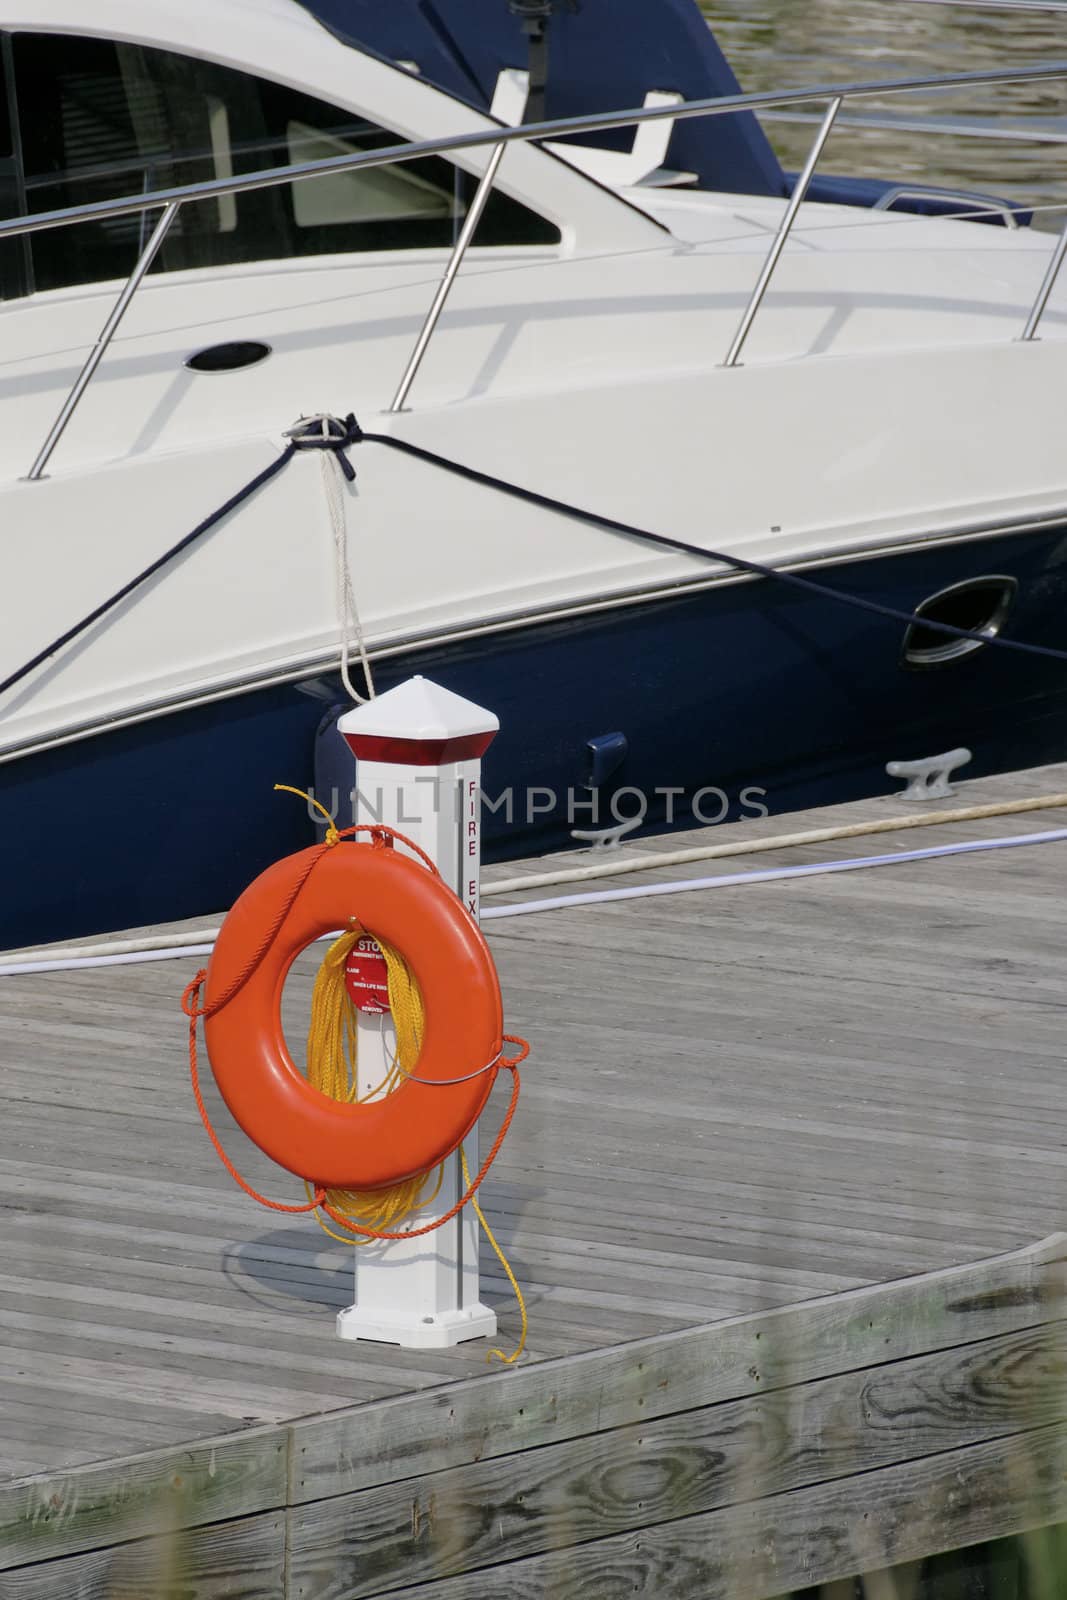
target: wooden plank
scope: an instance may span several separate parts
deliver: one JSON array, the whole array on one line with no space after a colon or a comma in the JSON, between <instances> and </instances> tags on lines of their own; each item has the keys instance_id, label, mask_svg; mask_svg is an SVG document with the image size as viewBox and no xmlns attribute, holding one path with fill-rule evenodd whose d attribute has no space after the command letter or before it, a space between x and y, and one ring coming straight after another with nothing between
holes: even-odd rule
<instances>
[{"instance_id":1,"label":"wooden plank","mask_svg":"<svg viewBox=\"0 0 1067 1600\"><path fill-rule=\"evenodd\" d=\"M57 1394L83 1395L93 1391L127 1400L143 1399L146 1404L166 1403L188 1413L181 1435L186 1439L218 1430L198 1427L198 1418L222 1414L232 1419L234 1430L251 1421L281 1421L300 1411L316 1411L341 1402L343 1393L310 1393L290 1383L287 1387L271 1388L258 1382L251 1358L247 1368L220 1370L218 1364L163 1359L160 1350L140 1355L131 1347L122 1361L105 1348L95 1358L70 1354L54 1340L45 1342L40 1335L28 1334L22 1347L12 1347L8 1338L0 1346L0 1378L15 1383L25 1374L32 1383L51 1381ZM83 1349L80 1341L72 1340L72 1349Z\"/></svg>"},{"instance_id":2,"label":"wooden plank","mask_svg":"<svg viewBox=\"0 0 1067 1600\"><path fill-rule=\"evenodd\" d=\"M58 1600L76 1596L78 1600L181 1600L285 1600L285 1515L278 1512L191 1530L176 1529L150 1538L0 1572L0 1600Z\"/></svg>"},{"instance_id":3,"label":"wooden plank","mask_svg":"<svg viewBox=\"0 0 1067 1600\"><path fill-rule=\"evenodd\" d=\"M568 1600L631 1600L636 1593L662 1600L769 1600L797 1589L899 1565L936 1551L954 1549L1067 1519L1067 1428L1059 1424L1019 1436L1010 1436L845 1479L732 1505L721 1509L512 1560L508 1541L498 1541L497 1565L388 1592L412 1600ZM331 1572L311 1571L291 1587L291 1600L352 1600L367 1590L352 1586L350 1572ZM409 1512L418 1533L451 1513L448 1505L418 1505ZM457 1543L469 1530L455 1529Z\"/></svg>"},{"instance_id":4,"label":"wooden plank","mask_svg":"<svg viewBox=\"0 0 1067 1600\"><path fill-rule=\"evenodd\" d=\"M984 1262L721 1323L492 1376L294 1423L289 1502L294 1505L473 1460L480 1460L781 1387L803 1378L814 1379L1055 1321L1064 1306L1067 1235L1057 1234L1027 1249Z\"/></svg>"},{"instance_id":5,"label":"wooden plank","mask_svg":"<svg viewBox=\"0 0 1067 1600\"><path fill-rule=\"evenodd\" d=\"M291 1518L289 1547L293 1590L301 1598L363 1597L497 1564L595 1540L823 1483L874 1474L883 1468L1067 1419L1067 1322L1043 1328L746 1398L430 1474L300 1508Z\"/></svg>"},{"instance_id":6,"label":"wooden plank","mask_svg":"<svg viewBox=\"0 0 1067 1600\"><path fill-rule=\"evenodd\" d=\"M173 1442L170 1429L153 1423L121 1416L110 1418L98 1411L91 1412L79 1405L68 1408L56 1404L56 1396L33 1391L29 1402L13 1402L5 1395L2 1402L5 1437L22 1448L33 1442L55 1449L58 1441L65 1441L75 1426L98 1458L122 1456Z\"/></svg>"},{"instance_id":7,"label":"wooden plank","mask_svg":"<svg viewBox=\"0 0 1067 1600\"><path fill-rule=\"evenodd\" d=\"M937 1195L909 1187L908 1199L882 1200L835 1181L832 1191L820 1194L811 1180L796 1186L790 1214L776 1215L773 1240L768 1240L768 1206L776 1197L773 1173L765 1183L750 1164L745 1183L717 1171L714 1192L709 1192L705 1168L692 1173L681 1158L668 1184L650 1185L641 1210L647 1222L639 1238L655 1240L667 1229L676 1249L683 1241L703 1252L710 1236L745 1262L758 1260L771 1242L781 1241L795 1263L866 1246L884 1260L903 1255L912 1270L945 1266L944 1251L980 1258L993 1246L1006 1250L1019 1243L1017 1224L979 1220L961 1206L936 1216ZM188 1220L183 1231L146 1225L143 1211L135 1221L133 1201L128 1203L129 1220L109 1221L100 1215L70 1218L56 1239L54 1218L28 1218L20 1224L20 1238L0 1245L0 1270L33 1270L37 1262L84 1263L100 1271L101 1257L134 1273L142 1261L160 1276L178 1282L190 1268L228 1292L227 1279L218 1270L218 1253L228 1245L221 1235L215 1245ZM583 1217L579 1239L596 1238L591 1221L618 1237L618 1214L632 1199L633 1179L608 1175L594 1186L580 1171L568 1173L556 1154L553 1164L544 1166L544 1190L534 1193L520 1171L504 1160L493 1177L487 1203L494 1221L532 1241L542 1233L553 1248L567 1217ZM320 1253L294 1246L230 1240L229 1254L261 1283L265 1277L294 1288L307 1285L306 1302L318 1284L324 1297L349 1294L349 1261L342 1245ZM1055 1220L1062 1210L1053 1192L1038 1213ZM686 1241L678 1239L679 1201L685 1202Z\"/></svg>"},{"instance_id":8,"label":"wooden plank","mask_svg":"<svg viewBox=\"0 0 1067 1600\"><path fill-rule=\"evenodd\" d=\"M0 1571L151 1534L172 1525L195 1527L285 1506L287 1438L284 1428L260 1428L184 1449L171 1447L56 1475L50 1474L0 1486ZM0 1582L0 1597L8 1594Z\"/></svg>"},{"instance_id":9,"label":"wooden plank","mask_svg":"<svg viewBox=\"0 0 1067 1600\"><path fill-rule=\"evenodd\" d=\"M189 1412L178 1407L150 1403L142 1399L115 1394L69 1391L53 1382L49 1374L36 1375L25 1373L16 1376L8 1371L0 1374L0 1414L7 1419L23 1410L44 1414L53 1413L70 1428L71 1415L98 1418L113 1426L142 1426L166 1437L152 1442L173 1443L176 1433L187 1426ZM207 1431L215 1435L225 1432L230 1424L226 1415L206 1412L205 1416L214 1422Z\"/></svg>"},{"instance_id":10,"label":"wooden plank","mask_svg":"<svg viewBox=\"0 0 1067 1600\"><path fill-rule=\"evenodd\" d=\"M157 1342L174 1351L207 1356L213 1359L249 1362L249 1344L258 1344L260 1335L270 1335L270 1355L255 1362L265 1374L273 1368L290 1374L295 1361L304 1356L300 1377L307 1388L314 1389L318 1378L340 1378L342 1388L351 1376L351 1354L341 1342L323 1343L313 1357L307 1349L306 1330L299 1326L280 1331L275 1318L249 1308L238 1323L226 1316L219 1306L146 1293L131 1293L74 1282L73 1296L68 1293L68 1285L44 1278L38 1280L5 1276L0 1279L0 1326L9 1331L48 1332L47 1323L61 1323L55 1301L67 1301L67 1316L56 1336L61 1339L122 1341L132 1335L137 1344L147 1349ZM411 1386L440 1379L441 1371L428 1364L432 1357L426 1356L421 1367L412 1359L402 1375Z\"/></svg>"}]
</instances>

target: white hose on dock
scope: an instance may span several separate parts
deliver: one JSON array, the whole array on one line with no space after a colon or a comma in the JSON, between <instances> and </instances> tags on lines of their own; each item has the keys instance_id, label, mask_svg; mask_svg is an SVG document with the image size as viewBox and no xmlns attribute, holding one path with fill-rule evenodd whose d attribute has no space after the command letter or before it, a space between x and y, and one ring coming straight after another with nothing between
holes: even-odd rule
<instances>
[{"instance_id":1,"label":"white hose on dock","mask_svg":"<svg viewBox=\"0 0 1067 1600\"><path fill-rule=\"evenodd\" d=\"M615 901L823 875L997 849L1066 841L1067 828L1036 833L936 846L885 855L849 859L604 890L512 904L483 911L481 921L485 921ZM0 977L89 969L101 966L130 964L211 953L212 944L205 938L216 930L204 930L199 944L177 942L162 948L154 935L151 948L116 951L114 947L104 947L104 953L93 947L58 953L50 957L0 963ZM957 820L958 814L926 814L941 820ZM1015 808L1038 809L1033 803L1017 802ZM811 835L793 835L791 843L801 842ZM662 858L647 862L649 868L662 864ZM835 836L848 836L850 829L841 829ZM909 826L921 825L917 819L910 819ZM878 823L872 831L887 831ZM988 808L974 808L988 814Z\"/></svg>"},{"instance_id":2,"label":"white hose on dock","mask_svg":"<svg viewBox=\"0 0 1067 1600\"><path fill-rule=\"evenodd\" d=\"M987 840L970 841L884 855L770 869L583 893L525 902L489 909L482 914L482 921L630 899L821 875L974 852L1067 840L1067 828L1052 831Z\"/></svg>"},{"instance_id":3,"label":"white hose on dock","mask_svg":"<svg viewBox=\"0 0 1067 1600\"><path fill-rule=\"evenodd\" d=\"M1015 814L1067 805L1067 792L1058 794L937 811L928 811L763 838L733 841L659 853L650 853L619 861L614 859L482 884L482 899L531 889L625 875L698 861L766 852L887 832ZM76 962L117 965L122 958L144 954L147 960L209 953L221 929L209 927L178 934L154 935L60 948L0 963L0 976L59 969L53 963Z\"/></svg>"},{"instance_id":4,"label":"white hose on dock","mask_svg":"<svg viewBox=\"0 0 1067 1600\"><path fill-rule=\"evenodd\" d=\"M570 882L577 882L684 864L695 861L756 853L939 824L970 821L1067 805L1067 792L1006 802L993 802L950 810L920 812L746 841L738 840L647 855L616 862L599 860L594 864L499 880L482 886L482 898ZM596 852L601 857L607 852Z\"/></svg>"},{"instance_id":5,"label":"white hose on dock","mask_svg":"<svg viewBox=\"0 0 1067 1600\"><path fill-rule=\"evenodd\" d=\"M162 946L150 949L130 950L119 953L110 950L101 954L102 947L88 947L86 951L68 950L47 958L42 956L0 963L0 977L41 974L48 972L84 970L99 967L146 963L191 956L209 956L213 949L213 940L209 943ZM205 935L210 935L211 930L205 930Z\"/></svg>"}]
</instances>

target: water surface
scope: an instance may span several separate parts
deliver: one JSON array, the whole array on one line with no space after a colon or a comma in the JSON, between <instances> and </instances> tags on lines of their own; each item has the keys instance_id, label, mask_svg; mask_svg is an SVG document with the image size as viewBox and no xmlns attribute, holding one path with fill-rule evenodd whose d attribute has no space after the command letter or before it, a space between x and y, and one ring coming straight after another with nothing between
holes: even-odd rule
<instances>
[{"instance_id":1,"label":"water surface","mask_svg":"<svg viewBox=\"0 0 1067 1600\"><path fill-rule=\"evenodd\" d=\"M703 8L745 89L756 90L811 84L991 70L1067 61L1067 15L1013 14L922 4L911 0L703 0ZM852 108L851 114L933 121L948 129L960 121L987 129L983 137L895 128L890 132L836 128L820 169L990 190L1015 200L1067 207L1067 146L1012 141L1001 136L1014 130L1057 132L1067 141L1067 79L1062 83L977 88L962 92L921 93L891 100L871 100ZM767 120L765 128L788 168L801 165L815 128L809 124ZM1064 213L1052 210L1039 218L1044 227L1061 227Z\"/></svg>"}]
</instances>

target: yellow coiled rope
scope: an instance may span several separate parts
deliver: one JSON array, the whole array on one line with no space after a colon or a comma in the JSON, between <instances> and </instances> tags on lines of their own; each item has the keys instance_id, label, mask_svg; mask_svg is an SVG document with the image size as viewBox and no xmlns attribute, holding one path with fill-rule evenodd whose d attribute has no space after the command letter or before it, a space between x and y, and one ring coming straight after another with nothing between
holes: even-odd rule
<instances>
[{"instance_id":1,"label":"yellow coiled rope","mask_svg":"<svg viewBox=\"0 0 1067 1600\"><path fill-rule=\"evenodd\" d=\"M351 1104L386 1098L414 1069L421 1043L423 1023L422 997L412 973L400 953L383 941L378 941L388 970L389 1000L396 1032L396 1052L383 1080L361 1096L358 1089L357 1058L357 1014L345 987L345 969L350 952L366 931L354 925L339 937L328 949L315 981L307 1045L307 1082L331 1099ZM442 1166L383 1189L369 1191L327 1189L327 1201L336 1212L363 1227L384 1231L395 1229L402 1220L431 1204L444 1182ZM333 1238L360 1245L371 1242L366 1236L337 1234L316 1211L317 1224ZM424 1193L436 1170L436 1181L431 1193Z\"/></svg>"},{"instance_id":2,"label":"yellow coiled rope","mask_svg":"<svg viewBox=\"0 0 1067 1600\"><path fill-rule=\"evenodd\" d=\"M423 1035L424 1016L422 996L416 980L403 955L383 940L377 941L386 962L389 1003L396 1034L396 1051L382 1081L364 1094L358 1093L357 1014L346 989L345 970L350 952L366 931L353 923L328 949L315 981L307 1043L307 1079L312 1086L334 1100L351 1104L380 1099L393 1092L415 1068ZM395 1230L400 1222L432 1204L443 1186L444 1164L385 1189L370 1191L327 1189L327 1202L336 1213L363 1227L381 1231ZM510 1365L519 1359L527 1338L527 1312L520 1286L485 1217L475 1193L470 1199L483 1229L515 1293L521 1316L521 1336L516 1350L510 1355L497 1348L487 1353ZM316 1210L316 1222L332 1238L347 1244L370 1243L365 1236L338 1234ZM466 1155L461 1145L459 1153L465 1184L471 1183Z\"/></svg>"}]
</instances>

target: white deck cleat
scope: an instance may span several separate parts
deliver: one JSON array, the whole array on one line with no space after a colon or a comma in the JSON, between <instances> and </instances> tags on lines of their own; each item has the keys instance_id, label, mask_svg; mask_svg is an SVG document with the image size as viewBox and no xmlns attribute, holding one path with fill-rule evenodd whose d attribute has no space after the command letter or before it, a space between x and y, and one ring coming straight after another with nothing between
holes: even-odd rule
<instances>
[{"instance_id":1,"label":"white deck cleat","mask_svg":"<svg viewBox=\"0 0 1067 1600\"><path fill-rule=\"evenodd\" d=\"M599 830L571 829L571 836L574 840L589 843L591 851L619 848L624 836L640 827L643 818L627 819L607 829Z\"/></svg>"},{"instance_id":2,"label":"white deck cleat","mask_svg":"<svg viewBox=\"0 0 1067 1600\"><path fill-rule=\"evenodd\" d=\"M956 792L949 781L952 772L973 760L970 749L960 747L943 754L913 761L889 761L885 770L889 776L908 780L906 788L897 798L922 801L951 797Z\"/></svg>"}]
</instances>

